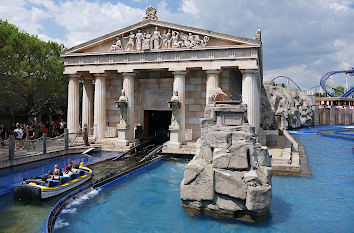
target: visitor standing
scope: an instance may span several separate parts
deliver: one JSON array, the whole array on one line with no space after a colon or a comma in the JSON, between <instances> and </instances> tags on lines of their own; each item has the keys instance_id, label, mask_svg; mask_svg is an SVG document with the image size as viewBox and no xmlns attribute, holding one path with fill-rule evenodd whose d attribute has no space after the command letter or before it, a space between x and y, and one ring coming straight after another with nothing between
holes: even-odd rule
<instances>
[{"instance_id":1,"label":"visitor standing","mask_svg":"<svg viewBox=\"0 0 354 233\"><path fill-rule=\"evenodd\" d=\"M16 149L18 149L22 150L24 147L22 139L23 135L23 131L20 124L18 122L16 125L17 128L12 132L14 132L15 140L15 145Z\"/></svg>"},{"instance_id":2,"label":"visitor standing","mask_svg":"<svg viewBox=\"0 0 354 233\"><path fill-rule=\"evenodd\" d=\"M63 119L61 119L60 126L60 134L63 134L64 133L64 129L66 125L66 124Z\"/></svg>"},{"instance_id":3,"label":"visitor standing","mask_svg":"<svg viewBox=\"0 0 354 233\"><path fill-rule=\"evenodd\" d=\"M34 131L32 126L29 126L28 135L27 133L27 138L26 139L30 140L34 140L35 138L35 131Z\"/></svg>"},{"instance_id":4,"label":"visitor standing","mask_svg":"<svg viewBox=\"0 0 354 233\"><path fill-rule=\"evenodd\" d=\"M3 123L2 123L0 127L0 138L1 144L3 147L5 143L4 142L7 137L7 131Z\"/></svg>"}]
</instances>

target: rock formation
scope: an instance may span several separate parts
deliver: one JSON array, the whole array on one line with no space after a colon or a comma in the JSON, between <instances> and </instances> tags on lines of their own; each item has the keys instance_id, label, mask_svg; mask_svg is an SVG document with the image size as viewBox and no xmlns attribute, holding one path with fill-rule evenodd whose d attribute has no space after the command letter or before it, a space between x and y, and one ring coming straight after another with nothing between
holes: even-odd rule
<instances>
[{"instance_id":1,"label":"rock formation","mask_svg":"<svg viewBox=\"0 0 354 233\"><path fill-rule=\"evenodd\" d=\"M196 153L193 159L187 164L182 182L180 186L180 195L182 202L182 207L189 211L220 217L236 218L242 220L253 222L257 217L265 215L270 208L272 195L272 178L271 157L268 153L268 149L256 141L256 136L254 130L245 120L247 115L246 105L232 102L226 102L224 103L207 105L204 113L204 117L201 121L201 137L197 140Z\"/></svg>"},{"instance_id":2,"label":"rock formation","mask_svg":"<svg viewBox=\"0 0 354 233\"><path fill-rule=\"evenodd\" d=\"M279 129L289 129L310 126L313 124L313 120L312 99L303 93L299 90L295 89L291 89L285 88L284 84L276 84L273 82L264 82L264 87L267 99L262 98L262 107L266 106L266 101L269 101L271 108L271 112L269 108L262 110L264 112L266 110L267 114L262 114L261 121L263 124L263 129L270 129L270 127L273 127L272 119L272 114L279 118L280 117L278 125Z\"/></svg>"}]
</instances>

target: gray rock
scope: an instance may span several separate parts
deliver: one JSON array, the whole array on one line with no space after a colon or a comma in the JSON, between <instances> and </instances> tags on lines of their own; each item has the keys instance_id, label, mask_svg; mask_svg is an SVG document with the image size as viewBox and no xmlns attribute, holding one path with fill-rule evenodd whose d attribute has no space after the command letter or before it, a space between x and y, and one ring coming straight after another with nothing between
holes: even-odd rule
<instances>
[{"instance_id":1,"label":"gray rock","mask_svg":"<svg viewBox=\"0 0 354 233\"><path fill-rule=\"evenodd\" d=\"M196 153L194 159L202 159L206 160L207 163L211 163L213 159L213 153L211 147L204 145L203 141L199 138L197 141L196 146Z\"/></svg>"},{"instance_id":2,"label":"gray rock","mask_svg":"<svg viewBox=\"0 0 354 233\"><path fill-rule=\"evenodd\" d=\"M259 166L257 170L257 173L259 178L263 185L264 184L272 185L272 168L270 167L263 166Z\"/></svg>"},{"instance_id":3,"label":"gray rock","mask_svg":"<svg viewBox=\"0 0 354 233\"><path fill-rule=\"evenodd\" d=\"M261 213L265 212L269 210L271 204L272 194L272 189L270 185L264 185L260 186L247 186L247 191L246 206L247 210L252 211L257 213Z\"/></svg>"},{"instance_id":4,"label":"gray rock","mask_svg":"<svg viewBox=\"0 0 354 233\"><path fill-rule=\"evenodd\" d=\"M214 131L216 132L211 132L206 135L206 141L207 145L213 148L226 148L230 147L232 141L231 138L231 133L220 131Z\"/></svg>"},{"instance_id":5,"label":"gray rock","mask_svg":"<svg viewBox=\"0 0 354 233\"><path fill-rule=\"evenodd\" d=\"M227 196L225 196L217 195L216 200L216 205L221 209L234 212L237 211L242 210L245 208L243 202L237 199L231 198Z\"/></svg>"},{"instance_id":6,"label":"gray rock","mask_svg":"<svg viewBox=\"0 0 354 233\"><path fill-rule=\"evenodd\" d=\"M185 183L184 178L182 181L180 187L180 198L183 200L199 201L204 200L213 200L214 198L214 172L211 166L212 165L207 164L203 170L195 180L187 185Z\"/></svg>"},{"instance_id":7,"label":"gray rock","mask_svg":"<svg viewBox=\"0 0 354 233\"><path fill-rule=\"evenodd\" d=\"M223 170L215 169L215 191L218 193L230 196L231 197L241 199L245 199L246 197L246 185L243 180L242 181L243 176L242 172L232 171L227 171Z\"/></svg>"},{"instance_id":8,"label":"gray rock","mask_svg":"<svg viewBox=\"0 0 354 233\"><path fill-rule=\"evenodd\" d=\"M184 174L184 184L188 184L191 182L196 179L196 177L200 175L200 174L204 169L206 165L206 161L201 159L194 159L196 160L191 160L190 163L187 164Z\"/></svg>"},{"instance_id":9,"label":"gray rock","mask_svg":"<svg viewBox=\"0 0 354 233\"><path fill-rule=\"evenodd\" d=\"M257 152L258 164L262 166L266 166L271 167L271 155L269 155L267 147L262 146L261 148L257 148L256 151Z\"/></svg>"}]
</instances>

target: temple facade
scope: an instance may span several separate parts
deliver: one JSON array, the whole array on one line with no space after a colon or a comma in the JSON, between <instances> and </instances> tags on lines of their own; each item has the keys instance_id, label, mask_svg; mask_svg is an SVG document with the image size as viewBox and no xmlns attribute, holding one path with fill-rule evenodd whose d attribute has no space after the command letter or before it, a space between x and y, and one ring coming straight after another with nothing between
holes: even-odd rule
<instances>
[{"instance_id":1,"label":"temple facade","mask_svg":"<svg viewBox=\"0 0 354 233\"><path fill-rule=\"evenodd\" d=\"M118 145L127 145L138 138L152 136L159 130L170 130L168 145L172 148L178 148L187 141L193 141L200 137L200 120L203 116L204 108L215 91L223 91L231 99L240 99L247 104L247 111L248 121L258 133L260 121L260 93L263 76L262 65L262 47L260 29L256 32L253 39L244 38L192 27L159 21L156 15L156 10L152 7L147 7L146 15L141 22L97 38L63 51L60 55L64 58L65 72L69 79L68 98L68 128L70 133L80 132L80 126L87 125L91 135L99 141L109 140L114 142ZM82 95L82 100L80 105L80 95ZM82 84L82 93L79 92Z\"/></svg>"}]
</instances>

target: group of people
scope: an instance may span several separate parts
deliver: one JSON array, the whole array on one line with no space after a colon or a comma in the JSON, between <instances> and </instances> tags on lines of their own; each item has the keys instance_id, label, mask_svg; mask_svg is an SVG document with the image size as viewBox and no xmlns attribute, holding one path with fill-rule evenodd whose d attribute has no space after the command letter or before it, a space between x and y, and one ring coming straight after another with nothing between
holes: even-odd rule
<instances>
[{"instance_id":1,"label":"group of people","mask_svg":"<svg viewBox=\"0 0 354 233\"><path fill-rule=\"evenodd\" d=\"M63 119L44 123L41 121L38 123L31 122L27 124L28 123L12 123L7 129L4 124L0 124L0 141L2 146L4 146L5 139L6 141L10 135L14 135L15 139L15 149L20 149L21 151L24 147L24 140L33 140L42 137L44 133L49 137L55 137L60 135L64 133L64 129L66 128L66 124Z\"/></svg>"},{"instance_id":2,"label":"group of people","mask_svg":"<svg viewBox=\"0 0 354 233\"><path fill-rule=\"evenodd\" d=\"M49 171L43 176L40 178L44 181L51 180L59 180L60 176L69 177L73 173L79 173L80 171L79 165L78 163L74 163L70 161L66 167L61 171L57 163L56 165L55 163L53 171Z\"/></svg>"}]
</instances>

